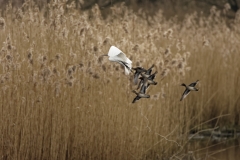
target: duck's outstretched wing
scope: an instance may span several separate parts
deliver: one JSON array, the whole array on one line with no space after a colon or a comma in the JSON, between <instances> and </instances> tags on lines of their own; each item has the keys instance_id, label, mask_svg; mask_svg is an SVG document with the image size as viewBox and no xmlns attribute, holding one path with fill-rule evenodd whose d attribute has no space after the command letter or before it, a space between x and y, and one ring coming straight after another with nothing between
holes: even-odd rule
<instances>
[{"instance_id":1,"label":"duck's outstretched wing","mask_svg":"<svg viewBox=\"0 0 240 160\"><path fill-rule=\"evenodd\" d=\"M139 82L137 89L139 89L144 82L144 80L142 78Z\"/></svg>"},{"instance_id":2,"label":"duck's outstretched wing","mask_svg":"<svg viewBox=\"0 0 240 160\"><path fill-rule=\"evenodd\" d=\"M199 80L197 80L197 81L190 84L189 86L194 87L195 87Z\"/></svg>"},{"instance_id":3,"label":"duck's outstretched wing","mask_svg":"<svg viewBox=\"0 0 240 160\"><path fill-rule=\"evenodd\" d=\"M149 76L148 79L153 80L154 80L155 77L158 72L156 70L156 72Z\"/></svg>"},{"instance_id":4,"label":"duck's outstretched wing","mask_svg":"<svg viewBox=\"0 0 240 160\"><path fill-rule=\"evenodd\" d=\"M138 78L140 74L140 72L135 72L134 76L134 80L133 81L135 85L138 83Z\"/></svg>"},{"instance_id":5,"label":"duck's outstretched wing","mask_svg":"<svg viewBox=\"0 0 240 160\"><path fill-rule=\"evenodd\" d=\"M147 85L143 84L140 90L140 93L145 94L146 93ZM144 82L143 81L143 83L144 83Z\"/></svg>"},{"instance_id":6,"label":"duck's outstretched wing","mask_svg":"<svg viewBox=\"0 0 240 160\"><path fill-rule=\"evenodd\" d=\"M147 75L150 75L152 71L152 69L154 66L153 64L146 72Z\"/></svg>"},{"instance_id":7,"label":"duck's outstretched wing","mask_svg":"<svg viewBox=\"0 0 240 160\"><path fill-rule=\"evenodd\" d=\"M134 80L133 81L135 85L138 83L139 76L142 72L146 72L147 70L142 67L135 67L137 68L132 68L132 70L135 70L134 76Z\"/></svg>"},{"instance_id":8,"label":"duck's outstretched wing","mask_svg":"<svg viewBox=\"0 0 240 160\"><path fill-rule=\"evenodd\" d=\"M190 90L186 88L182 95L181 99L179 100L182 101L190 92Z\"/></svg>"},{"instance_id":9,"label":"duck's outstretched wing","mask_svg":"<svg viewBox=\"0 0 240 160\"><path fill-rule=\"evenodd\" d=\"M133 103L134 103L142 97L136 96L132 102Z\"/></svg>"}]
</instances>

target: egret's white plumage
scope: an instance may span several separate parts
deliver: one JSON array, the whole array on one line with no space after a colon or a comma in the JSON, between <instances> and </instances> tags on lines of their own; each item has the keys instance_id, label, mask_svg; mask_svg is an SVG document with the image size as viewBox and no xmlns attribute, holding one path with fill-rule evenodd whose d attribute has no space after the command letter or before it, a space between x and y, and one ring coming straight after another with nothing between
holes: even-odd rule
<instances>
[{"instance_id":1,"label":"egret's white plumage","mask_svg":"<svg viewBox=\"0 0 240 160\"><path fill-rule=\"evenodd\" d=\"M109 59L110 61L117 62L121 64L125 67L125 74L128 75L131 71L132 65L132 61L128 58L126 56L121 50L114 46L111 46L108 53Z\"/></svg>"},{"instance_id":2,"label":"egret's white plumage","mask_svg":"<svg viewBox=\"0 0 240 160\"><path fill-rule=\"evenodd\" d=\"M121 50L114 46L111 46L109 50L108 55L109 57L113 57L116 56L122 52Z\"/></svg>"}]
</instances>

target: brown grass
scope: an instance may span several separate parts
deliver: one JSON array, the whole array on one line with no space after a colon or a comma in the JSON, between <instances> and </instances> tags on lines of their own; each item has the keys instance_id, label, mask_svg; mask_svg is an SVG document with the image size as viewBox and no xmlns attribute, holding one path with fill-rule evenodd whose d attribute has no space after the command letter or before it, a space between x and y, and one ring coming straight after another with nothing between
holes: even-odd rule
<instances>
[{"instance_id":1,"label":"brown grass","mask_svg":"<svg viewBox=\"0 0 240 160\"><path fill-rule=\"evenodd\" d=\"M33 5L26 3L22 9L16 10L9 7L0 20L0 65L1 139L1 146L0 153L2 159L152 159L175 158L184 153L189 132L191 128L203 129L207 127L212 127L239 124L239 69L240 65L239 60L240 22L238 17L230 24L226 24L223 18L217 15L218 11L212 10L212 14L206 18L197 18L196 14L187 16L182 24L176 23L174 19L166 21L160 11L154 18L146 17L148 21L140 17L144 17L143 13L135 14L123 6L113 7L111 16L103 20L97 5L90 11L80 12L73 10L74 6L67 6L51 3L49 7L40 11ZM132 85L132 76L124 76L124 70L117 64L108 61L107 58L99 59L100 55L107 53L111 45L115 45L128 55L133 62L134 67L138 65L147 68L154 64L155 68L159 73L156 78L158 85L148 88L151 99L142 99L135 104L131 103L135 95L131 91L137 87ZM184 88L179 85L183 83L190 83L199 79L198 87L200 91L192 93L181 102L179 101ZM209 119L214 119L206 124ZM221 116L226 114L231 116Z\"/></svg>"}]
</instances>

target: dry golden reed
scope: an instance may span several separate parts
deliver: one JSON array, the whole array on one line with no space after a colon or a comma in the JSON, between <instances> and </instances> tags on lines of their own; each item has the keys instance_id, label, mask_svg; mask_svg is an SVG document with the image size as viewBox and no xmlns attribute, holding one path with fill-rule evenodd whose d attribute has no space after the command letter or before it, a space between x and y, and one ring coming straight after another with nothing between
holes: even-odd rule
<instances>
[{"instance_id":1,"label":"dry golden reed","mask_svg":"<svg viewBox=\"0 0 240 160\"><path fill-rule=\"evenodd\" d=\"M31 1L27 1L24 5L16 11L9 5L0 19L0 85L1 148L0 153L2 159L122 159L184 159L184 155L188 154L187 150L188 134L192 128L197 129L213 128L217 126L239 125L239 85L240 65L239 61L240 27L239 15L229 26L220 15L223 11L212 8L210 17L201 17L197 14L188 15L182 23L178 22L174 19L166 20L160 10L154 17L149 17L142 11L135 13L123 5L111 7L111 13L106 19L102 18L100 10L97 5L88 11L78 11L74 9L76 4L50 3L40 11ZM158 85L149 88L146 93L151 95L151 99L142 99L136 103L131 103L135 96L131 91L137 87L132 85L132 79L125 75L122 67L98 56L107 53L111 45L118 47L133 61L133 66L141 66L148 69L154 63L154 70L158 71L156 78ZM181 102L179 101L184 89L180 84L193 82L198 79L201 81L198 85L199 92L191 94ZM225 6L224 12L228 12L228 6Z\"/></svg>"}]
</instances>

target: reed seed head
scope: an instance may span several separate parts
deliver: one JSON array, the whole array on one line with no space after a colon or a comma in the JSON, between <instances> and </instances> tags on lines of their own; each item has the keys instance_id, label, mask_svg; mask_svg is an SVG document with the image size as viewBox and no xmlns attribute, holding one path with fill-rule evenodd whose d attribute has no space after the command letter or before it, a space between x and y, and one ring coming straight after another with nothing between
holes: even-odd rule
<instances>
[{"instance_id":1,"label":"reed seed head","mask_svg":"<svg viewBox=\"0 0 240 160\"><path fill-rule=\"evenodd\" d=\"M6 24L4 18L0 17L0 31L3 30L5 30Z\"/></svg>"}]
</instances>

